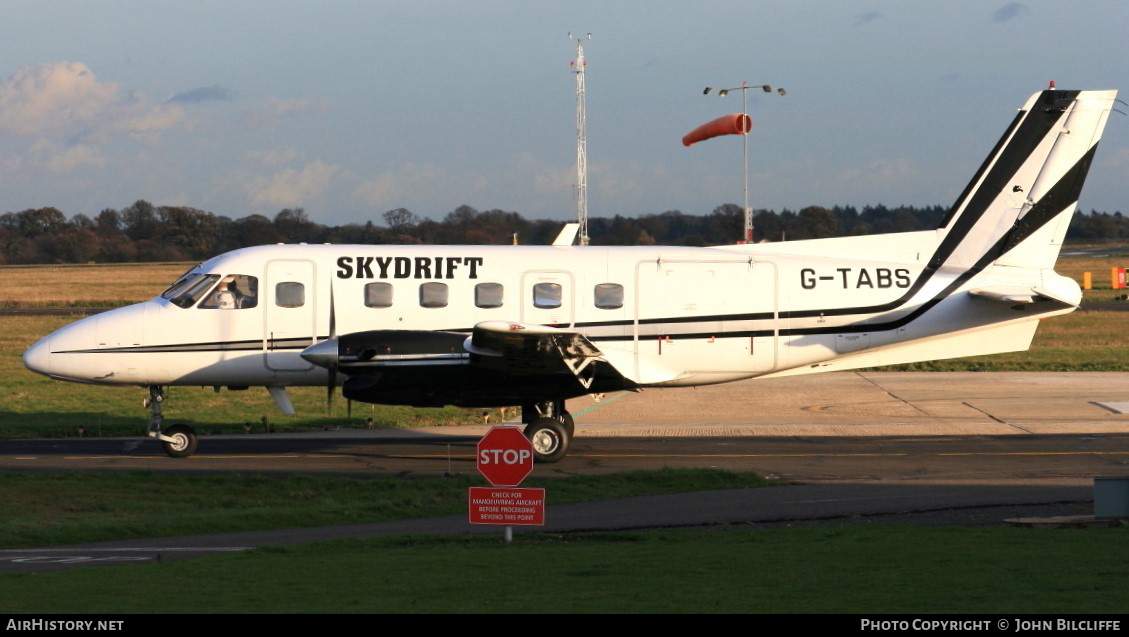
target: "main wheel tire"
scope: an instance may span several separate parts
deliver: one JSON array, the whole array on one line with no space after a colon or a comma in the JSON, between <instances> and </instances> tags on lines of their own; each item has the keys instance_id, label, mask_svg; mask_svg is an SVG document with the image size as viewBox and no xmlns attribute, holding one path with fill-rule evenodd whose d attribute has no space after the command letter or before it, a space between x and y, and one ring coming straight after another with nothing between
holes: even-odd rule
<instances>
[{"instance_id":1,"label":"main wheel tire","mask_svg":"<svg viewBox=\"0 0 1129 637\"><path fill-rule=\"evenodd\" d=\"M192 428L183 424L176 424L165 429L162 435L172 438L172 441L162 441L163 449L167 455L174 458L184 458L188 457L194 453L197 447L197 436Z\"/></svg>"},{"instance_id":2,"label":"main wheel tire","mask_svg":"<svg viewBox=\"0 0 1129 637\"><path fill-rule=\"evenodd\" d=\"M538 418L524 428L524 435L531 441L534 451L534 460L540 463L555 463L564 458L567 452L571 436L563 423L555 419L549 418Z\"/></svg>"},{"instance_id":3,"label":"main wheel tire","mask_svg":"<svg viewBox=\"0 0 1129 637\"><path fill-rule=\"evenodd\" d=\"M562 411L560 418L565 427L570 439L574 436L575 426L574 420L571 414L566 411Z\"/></svg>"}]
</instances>

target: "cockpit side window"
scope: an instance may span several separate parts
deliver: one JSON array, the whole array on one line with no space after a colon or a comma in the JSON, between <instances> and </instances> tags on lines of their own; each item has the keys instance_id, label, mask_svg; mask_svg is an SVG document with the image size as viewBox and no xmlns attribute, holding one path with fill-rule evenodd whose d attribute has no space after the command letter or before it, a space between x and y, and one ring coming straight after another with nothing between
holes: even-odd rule
<instances>
[{"instance_id":1,"label":"cockpit side window","mask_svg":"<svg viewBox=\"0 0 1129 637\"><path fill-rule=\"evenodd\" d=\"M201 296L210 289L221 276L214 274L208 274L206 275L197 275L174 289L170 289L168 293L171 297L171 302L176 305L182 308L188 308L194 305Z\"/></svg>"},{"instance_id":2,"label":"cockpit side window","mask_svg":"<svg viewBox=\"0 0 1129 637\"><path fill-rule=\"evenodd\" d=\"M205 309L249 309L257 306L257 277L246 275L226 275L212 292L198 307Z\"/></svg>"}]
</instances>

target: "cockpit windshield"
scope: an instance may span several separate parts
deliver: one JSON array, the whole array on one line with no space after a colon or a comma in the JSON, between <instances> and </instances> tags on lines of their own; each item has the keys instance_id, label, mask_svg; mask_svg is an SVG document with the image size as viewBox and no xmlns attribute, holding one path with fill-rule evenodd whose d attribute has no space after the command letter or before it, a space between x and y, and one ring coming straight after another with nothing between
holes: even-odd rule
<instances>
[{"instance_id":1,"label":"cockpit windshield","mask_svg":"<svg viewBox=\"0 0 1129 637\"><path fill-rule=\"evenodd\" d=\"M209 290L220 276L216 274L195 274L186 280L178 286L169 289L163 296L170 297L172 303L182 308L192 307L203 294Z\"/></svg>"},{"instance_id":2,"label":"cockpit windshield","mask_svg":"<svg viewBox=\"0 0 1129 637\"><path fill-rule=\"evenodd\" d=\"M175 296L177 291L185 284L198 276L198 271L201 265L195 265L181 275L160 294L161 298L169 299Z\"/></svg>"}]
</instances>

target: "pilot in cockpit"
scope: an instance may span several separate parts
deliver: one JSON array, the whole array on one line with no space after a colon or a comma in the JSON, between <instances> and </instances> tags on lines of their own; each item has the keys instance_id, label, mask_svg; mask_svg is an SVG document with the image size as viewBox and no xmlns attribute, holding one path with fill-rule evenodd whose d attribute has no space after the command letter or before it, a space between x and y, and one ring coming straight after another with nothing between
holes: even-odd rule
<instances>
[{"instance_id":1,"label":"pilot in cockpit","mask_svg":"<svg viewBox=\"0 0 1129 637\"><path fill-rule=\"evenodd\" d=\"M229 289L229 279L226 278L220 282L212 301L215 307L219 309L235 309L239 307L238 299L235 293Z\"/></svg>"}]
</instances>

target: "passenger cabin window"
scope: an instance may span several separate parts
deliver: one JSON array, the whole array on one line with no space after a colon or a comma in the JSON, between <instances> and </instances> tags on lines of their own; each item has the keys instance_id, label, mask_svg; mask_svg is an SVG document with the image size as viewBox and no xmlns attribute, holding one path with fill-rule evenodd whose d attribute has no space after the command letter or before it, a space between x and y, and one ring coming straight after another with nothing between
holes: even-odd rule
<instances>
[{"instance_id":1,"label":"passenger cabin window","mask_svg":"<svg viewBox=\"0 0 1129 637\"><path fill-rule=\"evenodd\" d=\"M296 308L304 306L304 284L296 282L281 282L276 284L275 293L275 302L278 307L289 308Z\"/></svg>"},{"instance_id":2,"label":"passenger cabin window","mask_svg":"<svg viewBox=\"0 0 1129 637\"><path fill-rule=\"evenodd\" d=\"M257 277L245 275L226 275L211 293L198 307L205 309L249 309L257 306Z\"/></svg>"},{"instance_id":3,"label":"passenger cabin window","mask_svg":"<svg viewBox=\"0 0 1129 637\"><path fill-rule=\"evenodd\" d=\"M594 303L597 308L602 309L620 309L623 305L624 293L624 289L622 285L614 283L603 283L595 285L594 292Z\"/></svg>"},{"instance_id":4,"label":"passenger cabin window","mask_svg":"<svg viewBox=\"0 0 1129 637\"><path fill-rule=\"evenodd\" d=\"M562 289L559 283L536 283L533 288L533 303L535 307L544 309L559 308L562 304Z\"/></svg>"},{"instance_id":5,"label":"passenger cabin window","mask_svg":"<svg viewBox=\"0 0 1129 637\"><path fill-rule=\"evenodd\" d=\"M393 302L393 289L391 284L384 282L367 283L364 288L364 302L366 307L375 308L384 308L391 307Z\"/></svg>"},{"instance_id":6,"label":"passenger cabin window","mask_svg":"<svg viewBox=\"0 0 1129 637\"><path fill-rule=\"evenodd\" d=\"M497 308L503 306L503 285L498 283L480 283L475 286L475 305L480 308Z\"/></svg>"},{"instance_id":7,"label":"passenger cabin window","mask_svg":"<svg viewBox=\"0 0 1129 637\"><path fill-rule=\"evenodd\" d=\"M420 305L426 308L441 308L448 306L448 287L446 283L432 282L421 284L419 289Z\"/></svg>"}]
</instances>

